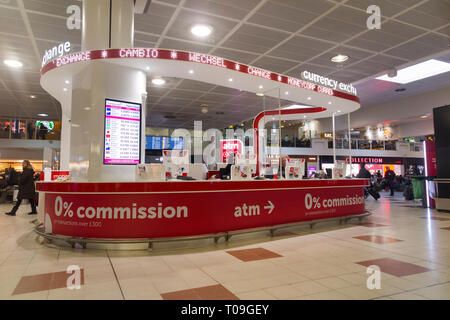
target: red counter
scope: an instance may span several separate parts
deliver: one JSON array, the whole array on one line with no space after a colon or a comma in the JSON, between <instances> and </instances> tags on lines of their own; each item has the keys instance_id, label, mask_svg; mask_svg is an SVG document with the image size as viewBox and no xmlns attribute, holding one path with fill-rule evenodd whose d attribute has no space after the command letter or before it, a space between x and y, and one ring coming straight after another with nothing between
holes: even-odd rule
<instances>
[{"instance_id":1,"label":"red counter","mask_svg":"<svg viewBox=\"0 0 450 320\"><path fill-rule=\"evenodd\" d=\"M362 214L365 210L363 187L369 184L367 179L355 179L351 180L272 180L250 181L198 181L152 182L88 183L66 182L37 182L37 190L44 195L44 230L48 233L77 237L98 238L165 238L218 233L306 221Z\"/></svg>"}]
</instances>

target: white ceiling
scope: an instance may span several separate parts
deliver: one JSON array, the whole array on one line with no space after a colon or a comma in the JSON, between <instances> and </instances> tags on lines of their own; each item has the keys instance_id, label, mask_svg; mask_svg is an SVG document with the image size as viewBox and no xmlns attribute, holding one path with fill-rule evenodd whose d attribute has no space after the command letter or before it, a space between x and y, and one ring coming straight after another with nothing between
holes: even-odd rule
<instances>
[{"instance_id":1,"label":"white ceiling","mask_svg":"<svg viewBox=\"0 0 450 320\"><path fill-rule=\"evenodd\" d=\"M149 47L185 50L211 54L300 78L300 71L307 70L329 76L341 81L356 83L363 107L406 96L429 91L437 86L450 86L450 77L446 74L407 85L407 91L399 94L393 91L398 86L370 79L389 68L401 66L432 55L445 53L449 48L450 22L450 0L219 0L152 0L147 14L135 14L135 47ZM60 118L60 105L39 86L39 71L42 55L45 50L62 41L71 41L75 51L80 51L81 31L66 29L66 9L69 5L82 3L75 0L0 0L0 60L15 58L24 62L24 68L20 71L12 70L1 64L0 69L0 117L36 117L37 113L47 113L52 120ZM252 117L261 104L261 99L251 94L195 81L171 78L162 88L152 87L149 81L148 125L168 127L191 127L193 120L204 120L205 125L226 125L239 122ZM381 6L382 30L368 30L366 26L366 7L375 4ZM194 23L208 23L214 30L211 36L203 40L194 37L189 30ZM351 58L342 66L336 66L329 58L339 53L347 54ZM200 111L200 104L208 104L211 110L204 116ZM29 99L30 94L36 95L38 99ZM165 116L176 117L168 120Z\"/></svg>"}]
</instances>

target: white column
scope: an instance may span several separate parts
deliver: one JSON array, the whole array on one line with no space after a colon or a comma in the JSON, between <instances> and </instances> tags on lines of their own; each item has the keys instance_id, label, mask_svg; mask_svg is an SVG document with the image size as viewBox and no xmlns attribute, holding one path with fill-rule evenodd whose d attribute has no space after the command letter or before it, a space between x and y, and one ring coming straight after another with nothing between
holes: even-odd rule
<instances>
[{"instance_id":1,"label":"white column","mask_svg":"<svg viewBox=\"0 0 450 320\"><path fill-rule=\"evenodd\" d=\"M332 129L333 147L333 163L332 178L335 179L336 179L335 173L336 169L336 139L335 134L336 136L335 127L335 114L333 111L332 118Z\"/></svg>"},{"instance_id":2,"label":"white column","mask_svg":"<svg viewBox=\"0 0 450 320\"><path fill-rule=\"evenodd\" d=\"M350 173L350 178L352 175L352 162L351 145L351 132L350 117L350 113L348 113L348 130L349 148L349 155Z\"/></svg>"},{"instance_id":3,"label":"white column","mask_svg":"<svg viewBox=\"0 0 450 320\"><path fill-rule=\"evenodd\" d=\"M133 47L134 33L134 2L131 0L83 0L83 16L82 39L82 50L92 50L108 48L129 48Z\"/></svg>"},{"instance_id":4,"label":"white column","mask_svg":"<svg viewBox=\"0 0 450 320\"><path fill-rule=\"evenodd\" d=\"M71 132L70 113L67 112L66 108L62 107L62 111L61 130L60 155L60 170L69 170L70 154L70 136Z\"/></svg>"}]
</instances>

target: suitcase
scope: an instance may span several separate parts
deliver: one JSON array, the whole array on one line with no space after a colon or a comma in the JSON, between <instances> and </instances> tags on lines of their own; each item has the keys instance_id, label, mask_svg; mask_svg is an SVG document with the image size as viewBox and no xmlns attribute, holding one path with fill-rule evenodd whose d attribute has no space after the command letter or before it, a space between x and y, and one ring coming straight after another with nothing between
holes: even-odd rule
<instances>
[{"instance_id":1,"label":"suitcase","mask_svg":"<svg viewBox=\"0 0 450 320\"><path fill-rule=\"evenodd\" d=\"M378 191L377 191L373 188L368 188L368 191L371 196L376 200L378 200L380 197L380 195Z\"/></svg>"},{"instance_id":2,"label":"suitcase","mask_svg":"<svg viewBox=\"0 0 450 320\"><path fill-rule=\"evenodd\" d=\"M404 192L405 200L414 200L414 195L413 186L411 185L407 185Z\"/></svg>"}]
</instances>

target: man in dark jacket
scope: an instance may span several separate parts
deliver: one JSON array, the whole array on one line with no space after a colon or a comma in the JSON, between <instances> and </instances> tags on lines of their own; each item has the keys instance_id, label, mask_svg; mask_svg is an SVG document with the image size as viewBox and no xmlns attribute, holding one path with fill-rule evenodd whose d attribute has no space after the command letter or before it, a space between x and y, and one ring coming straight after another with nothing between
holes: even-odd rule
<instances>
[{"instance_id":1,"label":"man in dark jacket","mask_svg":"<svg viewBox=\"0 0 450 320\"><path fill-rule=\"evenodd\" d=\"M365 178L369 179L371 178L371 174L370 173L365 167L365 165L362 165L360 170L357 176L357 178Z\"/></svg>"},{"instance_id":2,"label":"man in dark jacket","mask_svg":"<svg viewBox=\"0 0 450 320\"><path fill-rule=\"evenodd\" d=\"M386 168L385 177L386 185L389 187L391 196L394 196L394 180L396 176L395 172L390 169L390 167L388 167Z\"/></svg>"},{"instance_id":3,"label":"man in dark jacket","mask_svg":"<svg viewBox=\"0 0 450 320\"><path fill-rule=\"evenodd\" d=\"M11 216L15 216L18 209L23 199L28 199L30 203L32 211L28 214L37 214L36 208L34 200L35 196L34 171L31 165L31 163L27 160L22 161L23 171L21 176L19 180L19 190L16 203L12 210L6 214Z\"/></svg>"}]
</instances>

